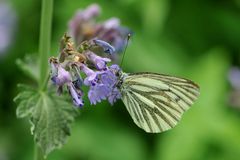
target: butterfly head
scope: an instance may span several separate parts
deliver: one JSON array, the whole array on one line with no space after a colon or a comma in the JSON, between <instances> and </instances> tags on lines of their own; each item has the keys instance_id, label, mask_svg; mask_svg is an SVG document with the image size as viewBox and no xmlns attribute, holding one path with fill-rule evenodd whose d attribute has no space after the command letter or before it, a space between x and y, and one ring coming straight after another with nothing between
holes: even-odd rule
<instances>
[{"instance_id":1,"label":"butterfly head","mask_svg":"<svg viewBox=\"0 0 240 160\"><path fill-rule=\"evenodd\" d=\"M122 71L122 70L118 65L114 64L108 68L110 69L112 73L114 73L117 78L117 80L114 86L118 88L119 89L120 89L124 80L124 78L128 75Z\"/></svg>"},{"instance_id":2,"label":"butterfly head","mask_svg":"<svg viewBox=\"0 0 240 160\"><path fill-rule=\"evenodd\" d=\"M118 78L121 77L121 76L123 73L121 69L118 65L114 64L109 67L110 69Z\"/></svg>"}]
</instances>

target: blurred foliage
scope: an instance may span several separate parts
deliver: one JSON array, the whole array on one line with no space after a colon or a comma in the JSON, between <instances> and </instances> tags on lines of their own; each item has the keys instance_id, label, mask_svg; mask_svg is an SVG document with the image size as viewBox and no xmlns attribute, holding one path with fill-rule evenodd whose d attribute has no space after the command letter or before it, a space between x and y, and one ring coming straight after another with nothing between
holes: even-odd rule
<instances>
[{"instance_id":1,"label":"blurred foliage","mask_svg":"<svg viewBox=\"0 0 240 160\"><path fill-rule=\"evenodd\" d=\"M130 160L153 159L175 160L198 159L225 159L238 160L240 155L240 110L232 109L227 103L227 99L230 88L226 78L228 69L233 65L240 65L240 0L184 0L180 1L162 0L99 0L98 2L102 8L102 15L101 20L115 16L120 18L123 24L131 28L134 32L124 60L123 68L127 72L149 71L170 74L191 79L198 83L201 88L201 95L196 103L184 116L178 126L170 131L160 134L146 134L134 124L120 100L113 108L105 102L96 106L85 105L73 126L72 134L67 143L63 148L50 154L49 160L77 159L100 160L125 159ZM28 53L36 53L38 49L40 10L41 1L31 0L20 1L16 0L7 0L17 12L18 23L14 41L6 54L0 57L0 154L0 160L17 159L33 159L33 138L30 134L28 121L17 119L15 113L16 105L12 100L17 92L17 82L30 84L34 82L16 67L16 59L22 59ZM52 54L57 56L59 40L67 28L68 21L77 9L85 7L95 1L55 0L53 23Z\"/></svg>"}]
</instances>

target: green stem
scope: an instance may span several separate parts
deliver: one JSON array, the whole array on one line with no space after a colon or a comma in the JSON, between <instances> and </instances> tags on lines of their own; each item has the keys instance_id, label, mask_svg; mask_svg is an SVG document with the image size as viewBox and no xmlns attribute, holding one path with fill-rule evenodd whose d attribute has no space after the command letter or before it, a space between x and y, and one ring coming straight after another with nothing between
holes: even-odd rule
<instances>
[{"instance_id":1,"label":"green stem","mask_svg":"<svg viewBox=\"0 0 240 160\"><path fill-rule=\"evenodd\" d=\"M44 160L44 156L43 156L42 152L39 147L35 144L34 156L34 160Z\"/></svg>"},{"instance_id":2,"label":"green stem","mask_svg":"<svg viewBox=\"0 0 240 160\"><path fill-rule=\"evenodd\" d=\"M54 0L42 0L41 18L40 27L39 49L40 65L40 70L39 89L42 90L42 91L46 89L45 84L46 84L46 80L49 73L48 72L48 59L50 51L51 43L51 35L52 23L53 3ZM35 144L35 147L34 160L43 160L43 154L39 147Z\"/></svg>"},{"instance_id":3,"label":"green stem","mask_svg":"<svg viewBox=\"0 0 240 160\"><path fill-rule=\"evenodd\" d=\"M48 70L47 75L48 76L46 76L43 84L41 89L43 90L41 91L45 91L47 88L50 77L50 72Z\"/></svg>"},{"instance_id":4,"label":"green stem","mask_svg":"<svg viewBox=\"0 0 240 160\"><path fill-rule=\"evenodd\" d=\"M48 60L50 51L51 43L51 36L52 20L53 4L53 0L42 0L41 20L40 29L39 51L40 61L40 73L39 86L40 90L43 90L45 88L44 85L48 72Z\"/></svg>"}]
</instances>

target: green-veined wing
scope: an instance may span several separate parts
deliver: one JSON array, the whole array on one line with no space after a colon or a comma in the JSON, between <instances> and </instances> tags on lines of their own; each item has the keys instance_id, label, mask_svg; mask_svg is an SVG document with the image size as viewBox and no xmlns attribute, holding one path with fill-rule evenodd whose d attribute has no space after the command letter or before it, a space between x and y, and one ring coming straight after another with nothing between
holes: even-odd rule
<instances>
[{"instance_id":1,"label":"green-veined wing","mask_svg":"<svg viewBox=\"0 0 240 160\"><path fill-rule=\"evenodd\" d=\"M137 126L143 129L147 132L153 133L157 133L165 131L174 127L179 121L183 113L190 108L190 107L197 98L199 94L199 87L193 82L189 80L172 76L160 74L152 73L135 73L133 74L129 74L123 78L121 87L120 88L122 96L122 99L127 109Z\"/></svg>"}]
</instances>

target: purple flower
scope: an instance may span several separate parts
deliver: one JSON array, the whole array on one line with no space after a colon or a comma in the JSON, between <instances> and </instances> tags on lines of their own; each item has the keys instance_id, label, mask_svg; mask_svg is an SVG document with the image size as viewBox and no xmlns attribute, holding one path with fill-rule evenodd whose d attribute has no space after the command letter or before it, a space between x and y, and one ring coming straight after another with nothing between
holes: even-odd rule
<instances>
[{"instance_id":1,"label":"purple flower","mask_svg":"<svg viewBox=\"0 0 240 160\"><path fill-rule=\"evenodd\" d=\"M101 82L104 84L112 87L117 82L117 78L116 75L112 72L113 71L109 69L105 71L101 76Z\"/></svg>"},{"instance_id":2,"label":"purple flower","mask_svg":"<svg viewBox=\"0 0 240 160\"><path fill-rule=\"evenodd\" d=\"M117 88L115 87L116 88L112 88L112 90L108 97L108 100L111 105L113 105L117 100L118 99L122 98L121 97L121 94Z\"/></svg>"},{"instance_id":3,"label":"purple flower","mask_svg":"<svg viewBox=\"0 0 240 160\"><path fill-rule=\"evenodd\" d=\"M79 69L75 66L74 67L71 71L72 71L72 80L73 78L72 82L75 88L79 90L81 90L81 88L83 85L83 80L80 74L80 73Z\"/></svg>"},{"instance_id":4,"label":"purple flower","mask_svg":"<svg viewBox=\"0 0 240 160\"><path fill-rule=\"evenodd\" d=\"M109 88L111 88L111 91L108 96L108 100L111 105L116 102L116 100L121 98L121 94L119 90L116 86L116 85L118 82L118 76L117 78L116 73L120 71L120 70L119 66L114 64L115 65L110 66L108 70L101 76L101 80L103 84L108 85Z\"/></svg>"},{"instance_id":5,"label":"purple flower","mask_svg":"<svg viewBox=\"0 0 240 160\"><path fill-rule=\"evenodd\" d=\"M50 62L51 68L51 72L52 76L51 79L54 84L60 86L65 85L63 84L67 83L71 82L71 76L69 72L67 71L58 63L52 61Z\"/></svg>"},{"instance_id":6,"label":"purple flower","mask_svg":"<svg viewBox=\"0 0 240 160\"><path fill-rule=\"evenodd\" d=\"M240 90L240 69L236 67L232 67L229 72L228 77L229 80L233 88L236 89Z\"/></svg>"},{"instance_id":7,"label":"purple flower","mask_svg":"<svg viewBox=\"0 0 240 160\"><path fill-rule=\"evenodd\" d=\"M234 107L239 109L240 105L240 98L239 100L240 94L240 69L237 67L231 67L228 74L228 79L232 87L232 90L230 91L229 98L229 102L230 106Z\"/></svg>"},{"instance_id":8,"label":"purple flower","mask_svg":"<svg viewBox=\"0 0 240 160\"><path fill-rule=\"evenodd\" d=\"M110 55L114 53L115 52L115 48L108 43L102 40L93 40L94 43L99 46L103 48L104 53L110 54Z\"/></svg>"},{"instance_id":9,"label":"purple flower","mask_svg":"<svg viewBox=\"0 0 240 160\"><path fill-rule=\"evenodd\" d=\"M116 64L114 64L109 67L111 71L115 74L116 74L116 73L121 71L121 68Z\"/></svg>"},{"instance_id":10,"label":"purple flower","mask_svg":"<svg viewBox=\"0 0 240 160\"><path fill-rule=\"evenodd\" d=\"M11 43L13 38L14 33L16 25L16 15L14 11L11 6L6 2L2 2L1 0L0 5L0 53L4 53Z\"/></svg>"},{"instance_id":11,"label":"purple flower","mask_svg":"<svg viewBox=\"0 0 240 160\"><path fill-rule=\"evenodd\" d=\"M106 85L99 83L101 84L96 84L95 86L91 86L89 91L88 93L88 97L91 103L92 104L96 104L97 102L101 102L101 100L105 100L109 94L110 90L111 92L110 88Z\"/></svg>"},{"instance_id":12,"label":"purple flower","mask_svg":"<svg viewBox=\"0 0 240 160\"><path fill-rule=\"evenodd\" d=\"M79 13L80 13L82 18L85 20L90 20L90 19L98 16L100 12L100 8L99 5L95 4L91 4L91 5L87 7L84 11L80 11Z\"/></svg>"},{"instance_id":13,"label":"purple flower","mask_svg":"<svg viewBox=\"0 0 240 160\"><path fill-rule=\"evenodd\" d=\"M114 17L115 18L112 18L106 21L105 22L103 25L104 28L107 29L117 29L120 25L120 20L119 19Z\"/></svg>"},{"instance_id":14,"label":"purple flower","mask_svg":"<svg viewBox=\"0 0 240 160\"><path fill-rule=\"evenodd\" d=\"M105 71L98 74L98 79L97 83L93 86L91 86L89 91L88 93L88 97L90 101L93 104L97 104L95 103L99 102L104 99L108 99L108 100L112 105L117 99L121 98L121 95L119 90L117 89L116 84L118 81L118 79L113 71L109 69Z\"/></svg>"},{"instance_id":15,"label":"purple flower","mask_svg":"<svg viewBox=\"0 0 240 160\"><path fill-rule=\"evenodd\" d=\"M102 70L106 69L106 65L108 61L109 63L111 60L107 58L103 58L99 56L98 56L92 52L91 51L87 51L85 54L90 61L95 65L98 70Z\"/></svg>"},{"instance_id":16,"label":"purple flower","mask_svg":"<svg viewBox=\"0 0 240 160\"><path fill-rule=\"evenodd\" d=\"M85 104L84 103L82 99L82 94L83 96L82 92L77 90L72 83L68 83L67 86L70 96L71 95L74 105L77 106L81 107Z\"/></svg>"},{"instance_id":17,"label":"purple flower","mask_svg":"<svg viewBox=\"0 0 240 160\"><path fill-rule=\"evenodd\" d=\"M121 98L121 94L118 88L119 86L119 76L122 72L118 65L114 65L108 66L108 62L115 63L118 59L119 54L113 54L121 52L125 45L130 31L126 28L122 27L118 18L111 18L102 23L99 23L95 20L100 13L100 8L96 3L88 7L84 10L79 10L69 22L69 31L71 35L69 36L65 34L61 41L60 47L59 58L50 58L51 72L51 79L55 85L57 85L59 94L63 92L64 86L66 84L68 91L72 98L74 105L79 106L83 106L83 102L82 98L83 92L82 87L84 85L89 87L88 97L92 105L104 100L108 100L111 105L118 99ZM83 80L80 74L84 73L85 78ZM73 41L70 39L73 38Z\"/></svg>"},{"instance_id":18,"label":"purple flower","mask_svg":"<svg viewBox=\"0 0 240 160\"><path fill-rule=\"evenodd\" d=\"M100 11L100 7L96 4L93 4L84 10L79 10L70 21L69 24L69 30L71 35L77 43L77 45L78 45L85 40L88 40L92 38L95 33L95 25L92 21L92 19L93 19L99 15Z\"/></svg>"},{"instance_id":19,"label":"purple flower","mask_svg":"<svg viewBox=\"0 0 240 160\"><path fill-rule=\"evenodd\" d=\"M97 81L97 75L101 72L96 72L87 67L86 65L82 64L80 67L80 68L87 76L84 80L84 84L88 86L91 85L95 85Z\"/></svg>"},{"instance_id":20,"label":"purple flower","mask_svg":"<svg viewBox=\"0 0 240 160\"><path fill-rule=\"evenodd\" d=\"M75 88L80 89L81 89L81 88L83 84L83 80L79 77L71 82L73 83L73 84Z\"/></svg>"},{"instance_id":21,"label":"purple flower","mask_svg":"<svg viewBox=\"0 0 240 160\"><path fill-rule=\"evenodd\" d=\"M60 94L61 93L62 87L65 83L67 83L71 82L71 77L70 73L63 68L57 61L56 59L50 59L51 71L51 79L54 84L60 87L59 88L58 90Z\"/></svg>"},{"instance_id":22,"label":"purple flower","mask_svg":"<svg viewBox=\"0 0 240 160\"><path fill-rule=\"evenodd\" d=\"M120 20L117 18L112 18L104 22L102 25L102 26L99 27L97 31L97 35L98 39L104 40L105 41L111 43L111 45L115 48L115 52L118 53L122 52L126 44L126 39L127 41L128 34L131 34L131 32L128 28L120 26Z\"/></svg>"},{"instance_id":23,"label":"purple flower","mask_svg":"<svg viewBox=\"0 0 240 160\"><path fill-rule=\"evenodd\" d=\"M61 95L63 91L63 86L66 82L67 83L71 81L70 77L71 78L69 73L63 69L57 61L57 59L52 58L50 59L51 73L51 79L54 84L57 85L57 91L58 95Z\"/></svg>"},{"instance_id":24,"label":"purple flower","mask_svg":"<svg viewBox=\"0 0 240 160\"><path fill-rule=\"evenodd\" d=\"M117 18L112 18L108 20L103 23L97 23L95 18L99 15L100 11L100 7L98 5L94 4L87 8L88 9L78 11L70 21L69 24L69 31L76 43L76 46L80 45L83 41L87 40L91 40L95 38L97 38L103 40L103 43L100 41L95 42L101 47L103 47L105 53L110 54L117 52L121 52L125 45L125 41L127 37L127 36L130 32L130 30L121 26L120 24L120 20ZM111 58L116 59L116 58L114 54ZM106 43L104 43L105 40Z\"/></svg>"}]
</instances>

